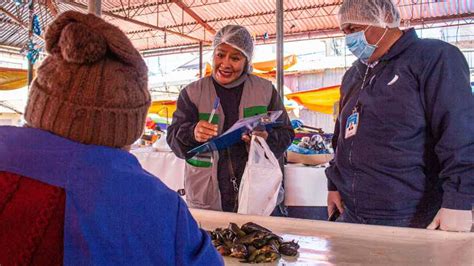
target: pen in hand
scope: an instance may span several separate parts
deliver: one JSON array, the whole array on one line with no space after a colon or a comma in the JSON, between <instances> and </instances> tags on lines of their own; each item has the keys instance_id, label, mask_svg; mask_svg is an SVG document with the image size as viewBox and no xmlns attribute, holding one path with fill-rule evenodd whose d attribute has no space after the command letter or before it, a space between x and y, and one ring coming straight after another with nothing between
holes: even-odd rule
<instances>
[{"instance_id":1,"label":"pen in hand","mask_svg":"<svg viewBox=\"0 0 474 266\"><path fill-rule=\"evenodd\" d=\"M213 108L209 117L208 122L209 123L211 123L216 111L218 108L220 104L220 98L216 96L213 106Z\"/></svg>"},{"instance_id":2,"label":"pen in hand","mask_svg":"<svg viewBox=\"0 0 474 266\"><path fill-rule=\"evenodd\" d=\"M200 120L196 125L194 128L194 138L197 142L202 143L206 142L210 139L218 135L218 126L214 124L212 124L212 121L218 108L220 104L220 100L217 96L214 102L212 110L207 121L205 120Z\"/></svg>"}]
</instances>

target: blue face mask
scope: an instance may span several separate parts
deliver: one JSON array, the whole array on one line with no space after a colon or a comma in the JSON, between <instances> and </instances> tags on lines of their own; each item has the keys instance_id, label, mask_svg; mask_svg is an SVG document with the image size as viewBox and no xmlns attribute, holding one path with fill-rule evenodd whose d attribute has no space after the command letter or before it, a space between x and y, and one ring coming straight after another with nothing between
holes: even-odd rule
<instances>
[{"instance_id":1,"label":"blue face mask","mask_svg":"<svg viewBox=\"0 0 474 266\"><path fill-rule=\"evenodd\" d=\"M352 33L345 36L346 44L349 50L358 58L364 62L368 62L368 60L372 55L378 46L377 46L384 36L388 29L386 28L384 33L377 43L376 45L369 44L365 36L365 32L368 28L363 31Z\"/></svg>"}]
</instances>

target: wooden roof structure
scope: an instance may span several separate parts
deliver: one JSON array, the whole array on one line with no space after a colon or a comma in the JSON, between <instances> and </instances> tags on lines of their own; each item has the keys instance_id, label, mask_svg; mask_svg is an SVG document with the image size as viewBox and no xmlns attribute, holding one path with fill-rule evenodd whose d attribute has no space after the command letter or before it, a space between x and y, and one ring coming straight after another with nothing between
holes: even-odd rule
<instances>
[{"instance_id":1,"label":"wooden roof structure","mask_svg":"<svg viewBox=\"0 0 474 266\"><path fill-rule=\"evenodd\" d=\"M254 36L258 43L274 42L276 33L276 0L103 0L101 5L103 18L121 28L129 37L137 48L146 53L167 53L197 50L201 41L204 46L210 44L216 31L228 24L238 24L247 27ZM343 0L284 0L284 28L285 40L322 38L340 35L337 18L337 13ZM431 27L474 24L474 2L470 0L394 0L399 7L402 18L402 26ZM28 7L29 0L8 0L0 2L0 46L21 48L27 43L30 13ZM42 32L57 14L69 10L87 12L88 0L33 0L34 4L34 13L38 16ZM42 45L42 36L35 36L36 42Z\"/></svg>"}]
</instances>

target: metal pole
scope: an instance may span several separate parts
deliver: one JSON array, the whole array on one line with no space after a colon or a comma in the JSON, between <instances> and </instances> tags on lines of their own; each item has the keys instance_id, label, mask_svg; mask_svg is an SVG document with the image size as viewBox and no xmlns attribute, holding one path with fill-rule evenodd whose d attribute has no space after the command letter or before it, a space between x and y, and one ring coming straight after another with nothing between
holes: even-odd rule
<instances>
[{"instance_id":1,"label":"metal pole","mask_svg":"<svg viewBox=\"0 0 474 266\"><path fill-rule=\"evenodd\" d=\"M199 43L199 78L202 78L203 76L203 72L202 68L203 62L203 44L201 40Z\"/></svg>"},{"instance_id":2,"label":"metal pole","mask_svg":"<svg viewBox=\"0 0 474 266\"><path fill-rule=\"evenodd\" d=\"M33 25L34 5L34 1L30 1L29 6L29 19L28 32L28 36L29 42L32 42L33 40ZM34 69L33 68L33 64L30 59L29 61L28 59L27 81L28 86L28 90L33 79L33 73Z\"/></svg>"},{"instance_id":3,"label":"metal pole","mask_svg":"<svg viewBox=\"0 0 474 266\"><path fill-rule=\"evenodd\" d=\"M283 87L284 83L284 79L283 58L284 53L283 46L283 39L284 35L283 22L284 18L283 15L284 11L283 6L283 0L276 0L276 27L277 49L277 90L283 101L284 93Z\"/></svg>"},{"instance_id":4,"label":"metal pole","mask_svg":"<svg viewBox=\"0 0 474 266\"><path fill-rule=\"evenodd\" d=\"M99 17L101 17L102 10L101 9L101 0L88 0L88 13L90 13L94 14Z\"/></svg>"},{"instance_id":5,"label":"metal pole","mask_svg":"<svg viewBox=\"0 0 474 266\"><path fill-rule=\"evenodd\" d=\"M281 98L282 102L284 101L284 92L283 88L284 82L283 55L284 55L283 46L283 39L284 35L283 22L284 18L283 15L284 11L283 6L283 0L276 0L276 23L277 23L276 27L277 49L277 90ZM285 179L285 172L284 168L285 162L284 155L279 160L280 167L282 172L283 179ZM287 210L283 203L277 207L284 216L287 216L288 214Z\"/></svg>"}]
</instances>

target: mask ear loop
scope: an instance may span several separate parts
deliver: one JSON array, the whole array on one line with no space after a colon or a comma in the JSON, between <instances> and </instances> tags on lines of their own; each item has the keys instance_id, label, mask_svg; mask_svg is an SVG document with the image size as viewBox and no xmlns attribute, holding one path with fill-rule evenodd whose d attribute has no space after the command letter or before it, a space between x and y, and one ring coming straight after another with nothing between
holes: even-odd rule
<instances>
[{"instance_id":1,"label":"mask ear loop","mask_svg":"<svg viewBox=\"0 0 474 266\"><path fill-rule=\"evenodd\" d=\"M388 31L388 29L389 28L385 27L385 30L383 34L377 42L377 43L372 46L378 47L379 44L385 36ZM366 40L367 41L367 39L365 35L365 32L372 26L370 25L365 29L363 30L364 36L364 37ZM370 45L373 45L371 44L367 42Z\"/></svg>"},{"instance_id":2,"label":"mask ear loop","mask_svg":"<svg viewBox=\"0 0 474 266\"><path fill-rule=\"evenodd\" d=\"M378 42L373 46L378 47L379 44L382 40L388 31L388 28L386 27L384 32L380 39L379 38Z\"/></svg>"},{"instance_id":3,"label":"mask ear loop","mask_svg":"<svg viewBox=\"0 0 474 266\"><path fill-rule=\"evenodd\" d=\"M388 28L386 27L384 32L380 39L378 40L376 44L372 45L377 48L378 48L378 45L384 37L388 31ZM370 45L371 45L373 44L369 44L365 35L365 32L372 26L370 25L365 29L363 30L364 38L366 42ZM361 52L363 53L367 47L368 46L364 47L363 51Z\"/></svg>"}]
</instances>

